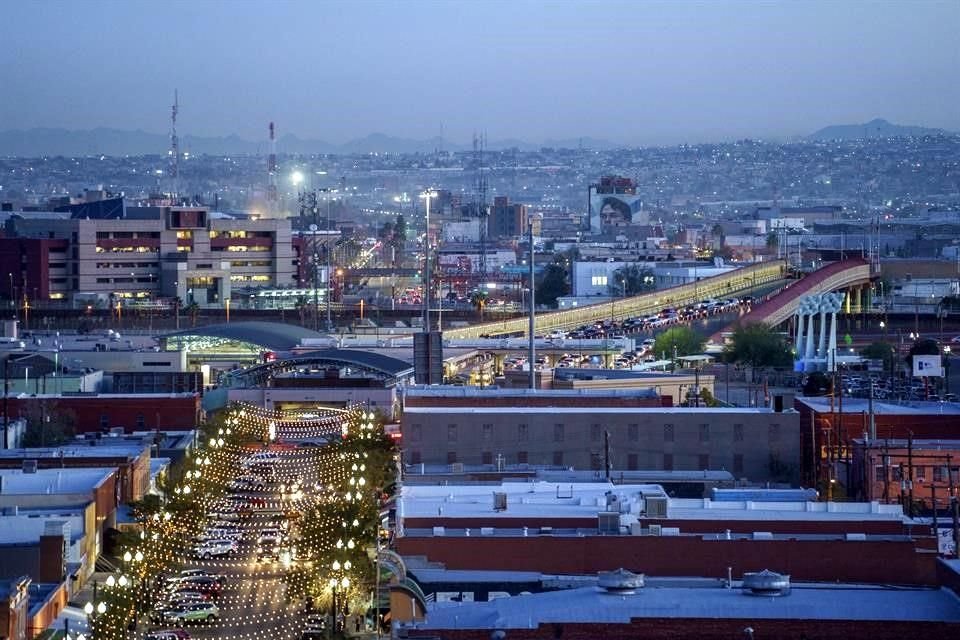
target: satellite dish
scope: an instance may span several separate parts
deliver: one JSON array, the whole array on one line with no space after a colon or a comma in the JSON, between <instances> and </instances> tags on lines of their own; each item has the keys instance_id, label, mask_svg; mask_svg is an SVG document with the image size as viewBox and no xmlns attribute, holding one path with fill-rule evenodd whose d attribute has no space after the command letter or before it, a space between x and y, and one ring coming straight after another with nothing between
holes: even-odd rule
<instances>
[{"instance_id":1,"label":"satellite dish","mask_svg":"<svg viewBox=\"0 0 960 640\"><path fill-rule=\"evenodd\" d=\"M315 232L317 231L318 227L316 224L310 224L309 227L310 231Z\"/></svg>"}]
</instances>

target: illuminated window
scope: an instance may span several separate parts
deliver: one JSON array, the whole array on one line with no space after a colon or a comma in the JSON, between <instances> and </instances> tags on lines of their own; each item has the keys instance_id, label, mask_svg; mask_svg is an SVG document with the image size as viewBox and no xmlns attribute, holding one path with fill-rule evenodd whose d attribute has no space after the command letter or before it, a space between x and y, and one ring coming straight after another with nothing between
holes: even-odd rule
<instances>
[{"instance_id":1,"label":"illuminated window","mask_svg":"<svg viewBox=\"0 0 960 640\"><path fill-rule=\"evenodd\" d=\"M178 230L176 233L176 239L192 239L192 230Z\"/></svg>"},{"instance_id":2,"label":"illuminated window","mask_svg":"<svg viewBox=\"0 0 960 640\"><path fill-rule=\"evenodd\" d=\"M590 283L594 286L608 286L608 276L604 275L593 275Z\"/></svg>"},{"instance_id":3,"label":"illuminated window","mask_svg":"<svg viewBox=\"0 0 960 640\"><path fill-rule=\"evenodd\" d=\"M52 300L59 300L64 299L65 295L65 294L61 292L56 292L58 293L50 293L48 297Z\"/></svg>"},{"instance_id":4,"label":"illuminated window","mask_svg":"<svg viewBox=\"0 0 960 640\"><path fill-rule=\"evenodd\" d=\"M188 246L178 246L177 249L178 252L189 252L193 249L192 248Z\"/></svg>"}]
</instances>

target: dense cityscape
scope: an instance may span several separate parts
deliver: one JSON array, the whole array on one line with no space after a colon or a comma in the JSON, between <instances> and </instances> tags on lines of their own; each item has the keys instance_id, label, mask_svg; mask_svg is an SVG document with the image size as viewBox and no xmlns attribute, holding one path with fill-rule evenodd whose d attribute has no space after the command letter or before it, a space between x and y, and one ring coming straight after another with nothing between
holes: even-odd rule
<instances>
[{"instance_id":1,"label":"dense cityscape","mask_svg":"<svg viewBox=\"0 0 960 640\"><path fill-rule=\"evenodd\" d=\"M480 123L464 144L464 113L450 113L451 130L425 139L371 134L335 146L287 134L322 117L256 122L253 142L213 125L248 114L246 101L230 102L228 71L181 71L188 78L223 77L224 96L199 96L171 85L157 134L117 128L62 129L37 93L10 109L20 127L0 132L0 358L3 368L0 473L0 638L12 640L288 640L402 638L437 640L636 638L766 639L960 638L960 260L960 133L921 116L949 98L947 89L914 99L916 120L868 118L775 136L716 134L714 142L678 142L701 131L740 131L720 122L714 130L675 116L689 131L670 143L637 145L635 132L565 125L559 85L555 117L533 101L543 121L502 118L496 139ZM197 6L196 24L229 24L251 6ZM393 32L364 46L405 45L398 58L432 62L439 47L421 50ZM362 133L363 100L345 91L343 111L343 136ZM90 11L133 11L115 24L134 25L147 2L127 8L90 2ZM413 130L377 102L377 122L399 134ZM551 20L595 5L544 3ZM933 25L933 2L916 4L919 24ZM308 4L277 4L274 11L312 14ZM757 131L785 130L784 120L757 122ZM364 9L383 16L398 8L371 1ZM487 53L505 83L511 67ZM439 4L411 2L411 9L450 10ZM571 44L539 44L557 57ZM773 3L761 10L807 11ZM601 104L593 126L615 107ZM606 66L605 53L583 54Z\"/></svg>"}]
</instances>

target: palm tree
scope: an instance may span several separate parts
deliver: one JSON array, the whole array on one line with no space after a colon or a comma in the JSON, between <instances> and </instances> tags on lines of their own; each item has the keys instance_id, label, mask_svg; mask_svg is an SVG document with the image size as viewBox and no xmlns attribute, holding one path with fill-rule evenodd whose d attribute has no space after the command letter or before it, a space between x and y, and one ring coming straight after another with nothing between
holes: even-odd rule
<instances>
[{"instance_id":1,"label":"palm tree","mask_svg":"<svg viewBox=\"0 0 960 640\"><path fill-rule=\"evenodd\" d=\"M191 301L189 305L186 306L185 310L191 317L192 326L195 327L197 318L200 308L197 302Z\"/></svg>"},{"instance_id":2,"label":"palm tree","mask_svg":"<svg viewBox=\"0 0 960 640\"><path fill-rule=\"evenodd\" d=\"M483 320L483 312L487 302L488 297L488 293L482 290L478 290L471 293L470 302L479 313L481 323Z\"/></svg>"}]
</instances>

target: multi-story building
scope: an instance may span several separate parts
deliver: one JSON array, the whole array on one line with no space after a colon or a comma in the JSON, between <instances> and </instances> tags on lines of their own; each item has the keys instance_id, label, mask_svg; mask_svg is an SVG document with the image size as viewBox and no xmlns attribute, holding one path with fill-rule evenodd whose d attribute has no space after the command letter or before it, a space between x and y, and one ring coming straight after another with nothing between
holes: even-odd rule
<instances>
[{"instance_id":1,"label":"multi-story building","mask_svg":"<svg viewBox=\"0 0 960 640\"><path fill-rule=\"evenodd\" d=\"M513 203L509 203L508 197L498 196L494 200L488 221L488 230L490 238L506 238L520 236L527 232L528 215L526 205Z\"/></svg>"},{"instance_id":2,"label":"multi-story building","mask_svg":"<svg viewBox=\"0 0 960 640\"><path fill-rule=\"evenodd\" d=\"M163 207L127 207L120 218L72 218L70 213L46 214L23 213L7 218L4 238L0 238L0 271L9 274L0 284L8 298L77 302L85 304L105 303L115 299L179 298L185 305L221 306L239 289L296 287L300 278L298 244L293 242L289 219L234 218L199 207Z\"/></svg>"}]
</instances>

